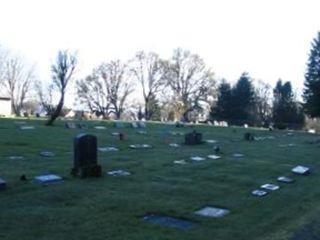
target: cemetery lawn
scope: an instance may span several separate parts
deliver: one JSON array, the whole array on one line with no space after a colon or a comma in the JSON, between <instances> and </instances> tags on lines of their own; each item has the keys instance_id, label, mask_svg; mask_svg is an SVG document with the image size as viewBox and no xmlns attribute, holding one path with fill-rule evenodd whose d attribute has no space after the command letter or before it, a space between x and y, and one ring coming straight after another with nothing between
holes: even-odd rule
<instances>
[{"instance_id":1,"label":"cemetery lawn","mask_svg":"<svg viewBox=\"0 0 320 240\"><path fill-rule=\"evenodd\" d=\"M65 129L63 121L58 121L54 127L45 127L43 120L31 120L21 119L28 125L33 125L36 129L20 130L14 119L0 119L0 177L7 182L7 188L0 191L0 240L27 240L31 239L52 240L62 239L75 240L101 239L124 240L161 240L165 239L180 240L196 239L201 240L235 239L239 240L303 239L308 236L320 236L320 186L320 164L319 160L320 141L316 142L320 136L301 132L273 131L230 127L226 128L201 125L176 128L172 125L165 124L147 123L146 134L138 134L136 129L128 127L116 129L113 122L103 122L87 121L88 129ZM98 147L113 146L119 148L118 152L99 152L98 161L103 170L103 178L78 179L70 176L73 160L73 137L82 132L90 133L98 136ZM170 131L186 133L194 129L203 133L203 139L216 139L223 153L221 159L195 162L188 161L191 156L205 157L213 153L213 142L195 146L168 147L169 143L183 143L184 137L180 135L171 135ZM147 214L156 214L174 217L190 221L196 224L192 229L184 230L157 225L141 220ZM303 165L311 168L312 172L309 176L292 176L296 181L292 184L277 183L277 177L282 175L291 176L291 169L297 165ZM199 216L193 213L205 206L221 207L230 210L229 214L221 218L211 218ZM35 176L49 173L56 174L64 178L64 182L48 185L39 185L32 181ZM278 184L281 188L262 198L251 196L251 191L266 183ZM272 137L259 141L248 142L243 140L243 134L248 131L259 137ZM108 176L106 172L119 169L131 172L130 176L118 177ZM129 144L152 144L152 149L130 149ZM121 141L110 133L124 131L128 140ZM38 155L43 149L55 153L55 157L45 157ZM184 165L174 164L173 161L183 159L188 162ZM242 153L245 157L237 159L231 156L235 153ZM23 156L25 159L10 159L9 156ZM28 181L19 181L22 174L27 176ZM93 129L96 125L105 126L106 129Z\"/></svg>"}]
</instances>

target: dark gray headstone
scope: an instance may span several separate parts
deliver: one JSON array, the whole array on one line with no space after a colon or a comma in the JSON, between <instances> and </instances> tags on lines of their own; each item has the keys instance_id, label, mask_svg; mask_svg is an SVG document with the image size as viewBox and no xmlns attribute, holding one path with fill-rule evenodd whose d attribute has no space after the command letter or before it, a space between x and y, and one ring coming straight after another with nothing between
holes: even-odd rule
<instances>
[{"instance_id":1,"label":"dark gray headstone","mask_svg":"<svg viewBox=\"0 0 320 240\"><path fill-rule=\"evenodd\" d=\"M7 188L6 187L6 182L2 179L0 177L0 190Z\"/></svg>"},{"instance_id":2,"label":"dark gray headstone","mask_svg":"<svg viewBox=\"0 0 320 240\"><path fill-rule=\"evenodd\" d=\"M200 133L198 133L195 131L192 132L185 135L185 144L188 145L194 145L201 144L203 143L202 138L202 134Z\"/></svg>"},{"instance_id":3,"label":"dark gray headstone","mask_svg":"<svg viewBox=\"0 0 320 240\"><path fill-rule=\"evenodd\" d=\"M95 177L100 177L101 175L101 168L102 167L97 164L97 139L95 136L87 134L80 134L75 137L74 142L74 166L72 170L72 174L75 176L79 176L83 178L92 176Z\"/></svg>"}]
</instances>

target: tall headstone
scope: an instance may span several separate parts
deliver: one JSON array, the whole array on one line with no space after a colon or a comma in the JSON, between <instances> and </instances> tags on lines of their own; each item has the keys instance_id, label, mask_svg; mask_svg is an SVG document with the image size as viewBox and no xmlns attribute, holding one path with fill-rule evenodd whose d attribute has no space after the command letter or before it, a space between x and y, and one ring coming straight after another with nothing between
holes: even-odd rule
<instances>
[{"instance_id":1,"label":"tall headstone","mask_svg":"<svg viewBox=\"0 0 320 240\"><path fill-rule=\"evenodd\" d=\"M91 177L100 177L101 175L101 166L97 164L97 139L95 136L87 134L80 134L75 137L74 142L74 166L71 172L73 176L78 176L82 178Z\"/></svg>"}]
</instances>

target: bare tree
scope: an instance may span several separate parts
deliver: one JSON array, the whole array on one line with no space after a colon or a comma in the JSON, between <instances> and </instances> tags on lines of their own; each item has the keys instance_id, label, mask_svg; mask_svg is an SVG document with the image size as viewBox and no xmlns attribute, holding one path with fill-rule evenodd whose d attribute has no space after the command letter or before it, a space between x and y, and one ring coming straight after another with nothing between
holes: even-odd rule
<instances>
[{"instance_id":1,"label":"bare tree","mask_svg":"<svg viewBox=\"0 0 320 240\"><path fill-rule=\"evenodd\" d=\"M84 79L79 80L76 84L77 88L77 92L78 98L82 104L89 108L93 112L103 115L104 118L108 118L111 114L115 114L116 118L119 119L124 110L125 103L129 94L133 92L133 85L128 76L128 66L122 63L118 60L102 64L96 69L94 69L92 74L88 76Z\"/></svg>"},{"instance_id":2,"label":"bare tree","mask_svg":"<svg viewBox=\"0 0 320 240\"><path fill-rule=\"evenodd\" d=\"M51 115L54 112L55 108L53 102L53 97L54 87L52 83L47 86L43 86L43 84L39 81L38 80L35 84L35 89L37 96L39 102L42 108L46 113L47 115Z\"/></svg>"},{"instance_id":3,"label":"bare tree","mask_svg":"<svg viewBox=\"0 0 320 240\"><path fill-rule=\"evenodd\" d=\"M8 52L5 48L0 45L0 87L4 80L4 74L5 70L6 60L8 56Z\"/></svg>"},{"instance_id":4,"label":"bare tree","mask_svg":"<svg viewBox=\"0 0 320 240\"><path fill-rule=\"evenodd\" d=\"M173 97L176 104L180 110L180 113L186 121L190 120L188 116L191 111L201 108L201 102L207 102L210 94L214 88L215 84L213 77L213 73L210 69L206 68L204 61L197 54L192 54L188 51L183 50L179 48L175 50L173 55L167 66L167 83L173 93Z\"/></svg>"},{"instance_id":5,"label":"bare tree","mask_svg":"<svg viewBox=\"0 0 320 240\"><path fill-rule=\"evenodd\" d=\"M52 65L51 69L52 73L53 86L55 87L59 90L60 94L60 99L58 104L54 111L51 115L49 119L46 124L47 126L51 126L56 119L58 117L59 117L64 104L64 100L67 87L74 73L77 63L77 58L75 53L70 53L66 50L62 51L59 51L57 56L56 63Z\"/></svg>"},{"instance_id":6,"label":"bare tree","mask_svg":"<svg viewBox=\"0 0 320 240\"><path fill-rule=\"evenodd\" d=\"M99 68L99 71L105 86L106 90L107 101L109 104L109 114L113 112L118 120L121 116L124 110L124 105L126 101L129 94L133 92L133 83L129 81L128 74L128 66L122 63L118 60L112 61L106 64L102 64Z\"/></svg>"},{"instance_id":7,"label":"bare tree","mask_svg":"<svg viewBox=\"0 0 320 240\"><path fill-rule=\"evenodd\" d=\"M13 113L17 116L21 116L21 110L23 109L23 105L31 89L31 85L35 78L34 72L34 68L27 65L21 57L17 56L8 56L4 59L4 63L2 71L2 75L1 88L4 94L10 95L11 101L11 105Z\"/></svg>"},{"instance_id":8,"label":"bare tree","mask_svg":"<svg viewBox=\"0 0 320 240\"><path fill-rule=\"evenodd\" d=\"M270 85L260 80L256 83L255 90L255 102L257 114L256 115L257 121L263 124L268 124L270 121L272 117L272 106L271 108L272 100L272 89Z\"/></svg>"},{"instance_id":9,"label":"bare tree","mask_svg":"<svg viewBox=\"0 0 320 240\"><path fill-rule=\"evenodd\" d=\"M144 100L145 110L144 114L146 120L150 120L154 112L153 110L154 106L152 106L153 102L152 100L157 94L163 88L165 84L165 74L164 61L160 59L156 53L151 52L147 53L140 51L135 56L131 63L131 71L136 79L140 82L142 90Z\"/></svg>"},{"instance_id":10,"label":"bare tree","mask_svg":"<svg viewBox=\"0 0 320 240\"><path fill-rule=\"evenodd\" d=\"M103 81L102 77L100 77L98 71L93 69L93 73L85 78L77 81L76 84L78 99L80 102L80 104L82 104L89 108L91 112L95 113L98 115L102 115L104 119L108 118L108 115L109 103L107 99L107 94L106 85Z\"/></svg>"}]
</instances>

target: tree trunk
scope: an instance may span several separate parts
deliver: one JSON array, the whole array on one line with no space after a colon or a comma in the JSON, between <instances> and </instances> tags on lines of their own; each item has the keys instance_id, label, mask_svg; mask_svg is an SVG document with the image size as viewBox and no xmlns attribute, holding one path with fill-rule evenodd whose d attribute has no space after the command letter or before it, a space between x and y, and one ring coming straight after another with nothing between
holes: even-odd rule
<instances>
[{"instance_id":1,"label":"tree trunk","mask_svg":"<svg viewBox=\"0 0 320 240\"><path fill-rule=\"evenodd\" d=\"M150 116L148 115L150 115L149 108L149 99L147 98L145 98L145 112L144 116L145 114L145 119L146 121L150 120Z\"/></svg>"},{"instance_id":2,"label":"tree trunk","mask_svg":"<svg viewBox=\"0 0 320 240\"><path fill-rule=\"evenodd\" d=\"M46 126L52 126L54 121L59 117L64 104L64 94L62 94L60 100L56 109L55 110L52 114L49 120L47 121Z\"/></svg>"}]
</instances>

